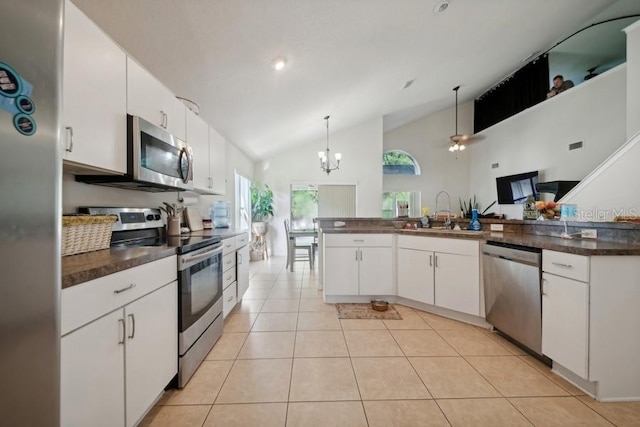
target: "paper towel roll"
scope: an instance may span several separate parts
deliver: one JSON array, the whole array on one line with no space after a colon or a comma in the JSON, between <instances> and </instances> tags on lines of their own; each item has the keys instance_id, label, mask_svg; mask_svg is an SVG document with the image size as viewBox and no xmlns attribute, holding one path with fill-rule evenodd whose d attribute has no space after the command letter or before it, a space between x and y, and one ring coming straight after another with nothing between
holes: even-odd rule
<instances>
[{"instance_id":1,"label":"paper towel roll","mask_svg":"<svg viewBox=\"0 0 640 427\"><path fill-rule=\"evenodd\" d=\"M194 196L181 196L182 200L181 202L183 205L184 206L192 206L197 205L199 201L198 197Z\"/></svg>"}]
</instances>

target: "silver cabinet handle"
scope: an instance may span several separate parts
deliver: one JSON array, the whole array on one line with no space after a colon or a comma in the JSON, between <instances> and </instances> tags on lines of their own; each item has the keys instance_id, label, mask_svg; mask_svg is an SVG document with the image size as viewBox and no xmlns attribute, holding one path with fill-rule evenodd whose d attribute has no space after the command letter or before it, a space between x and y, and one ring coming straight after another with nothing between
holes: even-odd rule
<instances>
[{"instance_id":1,"label":"silver cabinet handle","mask_svg":"<svg viewBox=\"0 0 640 427\"><path fill-rule=\"evenodd\" d=\"M559 267L568 268L572 268L574 267L570 264L561 263L557 262L552 262L552 264Z\"/></svg>"},{"instance_id":2,"label":"silver cabinet handle","mask_svg":"<svg viewBox=\"0 0 640 427\"><path fill-rule=\"evenodd\" d=\"M438 267L438 261L437 263L438 258L436 254L434 257L435 261L435 267Z\"/></svg>"},{"instance_id":3,"label":"silver cabinet handle","mask_svg":"<svg viewBox=\"0 0 640 427\"><path fill-rule=\"evenodd\" d=\"M114 291L115 294L119 294L126 291L131 289L135 287L137 285L133 283L128 286L124 288L119 289Z\"/></svg>"},{"instance_id":4,"label":"silver cabinet handle","mask_svg":"<svg viewBox=\"0 0 640 427\"><path fill-rule=\"evenodd\" d=\"M429 258L429 266L432 267L433 265L433 255L430 255Z\"/></svg>"},{"instance_id":5,"label":"silver cabinet handle","mask_svg":"<svg viewBox=\"0 0 640 427\"><path fill-rule=\"evenodd\" d=\"M358 249L356 249L355 252L355 260L358 261Z\"/></svg>"},{"instance_id":6,"label":"silver cabinet handle","mask_svg":"<svg viewBox=\"0 0 640 427\"><path fill-rule=\"evenodd\" d=\"M118 344L124 345L124 341L126 333L125 319L118 319L119 322L121 327L122 337L118 342Z\"/></svg>"},{"instance_id":7,"label":"silver cabinet handle","mask_svg":"<svg viewBox=\"0 0 640 427\"><path fill-rule=\"evenodd\" d=\"M352 241L357 242L364 242L364 239L355 239Z\"/></svg>"},{"instance_id":8,"label":"silver cabinet handle","mask_svg":"<svg viewBox=\"0 0 640 427\"><path fill-rule=\"evenodd\" d=\"M163 111L162 110L160 111L162 118L162 120L160 126L166 129L167 129L168 125L168 118L167 114Z\"/></svg>"},{"instance_id":9,"label":"silver cabinet handle","mask_svg":"<svg viewBox=\"0 0 640 427\"><path fill-rule=\"evenodd\" d=\"M233 276L232 275L228 275L230 276L227 276L225 280L231 280Z\"/></svg>"},{"instance_id":10,"label":"silver cabinet handle","mask_svg":"<svg viewBox=\"0 0 640 427\"><path fill-rule=\"evenodd\" d=\"M363 259L363 253L361 249L359 249L360 261L364 260Z\"/></svg>"},{"instance_id":11,"label":"silver cabinet handle","mask_svg":"<svg viewBox=\"0 0 640 427\"><path fill-rule=\"evenodd\" d=\"M541 284L541 295L545 296L547 293L546 288L547 280L543 278Z\"/></svg>"},{"instance_id":12,"label":"silver cabinet handle","mask_svg":"<svg viewBox=\"0 0 640 427\"><path fill-rule=\"evenodd\" d=\"M238 254L238 264L242 264L243 262L242 254L238 253L237 256Z\"/></svg>"},{"instance_id":13,"label":"silver cabinet handle","mask_svg":"<svg viewBox=\"0 0 640 427\"><path fill-rule=\"evenodd\" d=\"M227 300L227 302L231 302L233 299L233 295L231 295Z\"/></svg>"},{"instance_id":14,"label":"silver cabinet handle","mask_svg":"<svg viewBox=\"0 0 640 427\"><path fill-rule=\"evenodd\" d=\"M74 143L73 142L73 129L71 126L67 126L65 129L68 131L69 135L69 143L67 148L65 148L65 151L70 152L72 152Z\"/></svg>"},{"instance_id":15,"label":"silver cabinet handle","mask_svg":"<svg viewBox=\"0 0 640 427\"><path fill-rule=\"evenodd\" d=\"M131 329L131 333L128 337L129 339L133 339L135 335L135 318L134 314L129 314L128 316L131 320L131 325L132 325Z\"/></svg>"}]
</instances>

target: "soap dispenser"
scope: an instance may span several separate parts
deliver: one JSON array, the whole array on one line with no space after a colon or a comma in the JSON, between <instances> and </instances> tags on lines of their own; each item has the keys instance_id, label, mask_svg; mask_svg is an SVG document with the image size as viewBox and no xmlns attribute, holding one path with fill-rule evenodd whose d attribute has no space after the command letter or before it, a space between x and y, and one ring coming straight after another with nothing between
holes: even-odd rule
<instances>
[{"instance_id":1,"label":"soap dispenser","mask_svg":"<svg viewBox=\"0 0 640 427\"><path fill-rule=\"evenodd\" d=\"M479 231L483 228L478 218L478 213L477 209L473 209L472 212L472 218L469 225L469 229L475 231Z\"/></svg>"}]
</instances>

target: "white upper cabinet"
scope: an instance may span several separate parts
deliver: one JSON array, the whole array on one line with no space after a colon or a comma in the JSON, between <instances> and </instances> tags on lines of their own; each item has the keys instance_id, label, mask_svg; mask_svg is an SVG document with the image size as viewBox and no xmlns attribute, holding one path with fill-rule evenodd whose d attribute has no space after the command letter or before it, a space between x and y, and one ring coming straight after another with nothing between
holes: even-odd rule
<instances>
[{"instance_id":1,"label":"white upper cabinet","mask_svg":"<svg viewBox=\"0 0 640 427\"><path fill-rule=\"evenodd\" d=\"M207 192L210 191L211 183L209 171L209 154L210 150L209 143L209 127L207 123L194 113L187 109L186 114L186 141L192 149L193 155L194 168L193 173L194 189Z\"/></svg>"},{"instance_id":2,"label":"white upper cabinet","mask_svg":"<svg viewBox=\"0 0 640 427\"><path fill-rule=\"evenodd\" d=\"M211 183L211 192L222 195L226 194L226 140L213 128L209 126L209 159Z\"/></svg>"},{"instance_id":3,"label":"white upper cabinet","mask_svg":"<svg viewBox=\"0 0 640 427\"><path fill-rule=\"evenodd\" d=\"M74 173L96 173L96 170L122 174L126 173L126 105L127 100L126 83L126 54L71 2L67 1L65 5L64 40L63 75L63 125L65 129L63 154L66 167L70 168Z\"/></svg>"},{"instance_id":4,"label":"white upper cabinet","mask_svg":"<svg viewBox=\"0 0 640 427\"><path fill-rule=\"evenodd\" d=\"M186 106L176 98L173 93L152 75L131 58L127 56L127 112L132 115L138 116L165 129L174 136L186 142Z\"/></svg>"}]
</instances>

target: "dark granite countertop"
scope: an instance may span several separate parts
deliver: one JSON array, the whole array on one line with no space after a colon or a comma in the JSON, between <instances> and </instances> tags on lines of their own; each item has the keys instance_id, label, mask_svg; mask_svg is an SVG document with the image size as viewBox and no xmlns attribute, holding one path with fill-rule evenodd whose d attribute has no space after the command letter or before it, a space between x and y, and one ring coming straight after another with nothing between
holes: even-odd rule
<instances>
[{"instance_id":1,"label":"dark granite countertop","mask_svg":"<svg viewBox=\"0 0 640 427\"><path fill-rule=\"evenodd\" d=\"M168 237L168 244L161 246L132 247L128 248L120 247L63 257L61 265L62 275L62 289L124 270L176 254L176 250L179 243L178 237ZM223 239L233 237L248 232L248 230L224 229L209 229L182 235L185 237L189 235L206 237L219 236Z\"/></svg>"},{"instance_id":2,"label":"dark granite countertop","mask_svg":"<svg viewBox=\"0 0 640 427\"><path fill-rule=\"evenodd\" d=\"M558 237L545 236L529 234L506 233L494 232L484 232L484 240L488 241L506 243L551 250L581 255L640 255L640 245L620 242L606 241L583 239L565 239Z\"/></svg>"},{"instance_id":3,"label":"dark granite countertop","mask_svg":"<svg viewBox=\"0 0 640 427\"><path fill-rule=\"evenodd\" d=\"M61 265L62 275L62 289L66 288L124 270L176 254L176 247L165 245L163 246L123 248L114 248L63 257Z\"/></svg>"},{"instance_id":4,"label":"dark granite countertop","mask_svg":"<svg viewBox=\"0 0 640 427\"><path fill-rule=\"evenodd\" d=\"M387 227L361 227L324 228L323 232L329 234L348 234L352 233L373 234L386 234L391 233L403 235L413 235L489 241L518 245L582 255L640 255L640 245L621 242L580 239L565 239L558 237L519 233L482 231L484 232L477 232L466 230L457 231L453 230L421 229L395 229Z\"/></svg>"}]
</instances>

